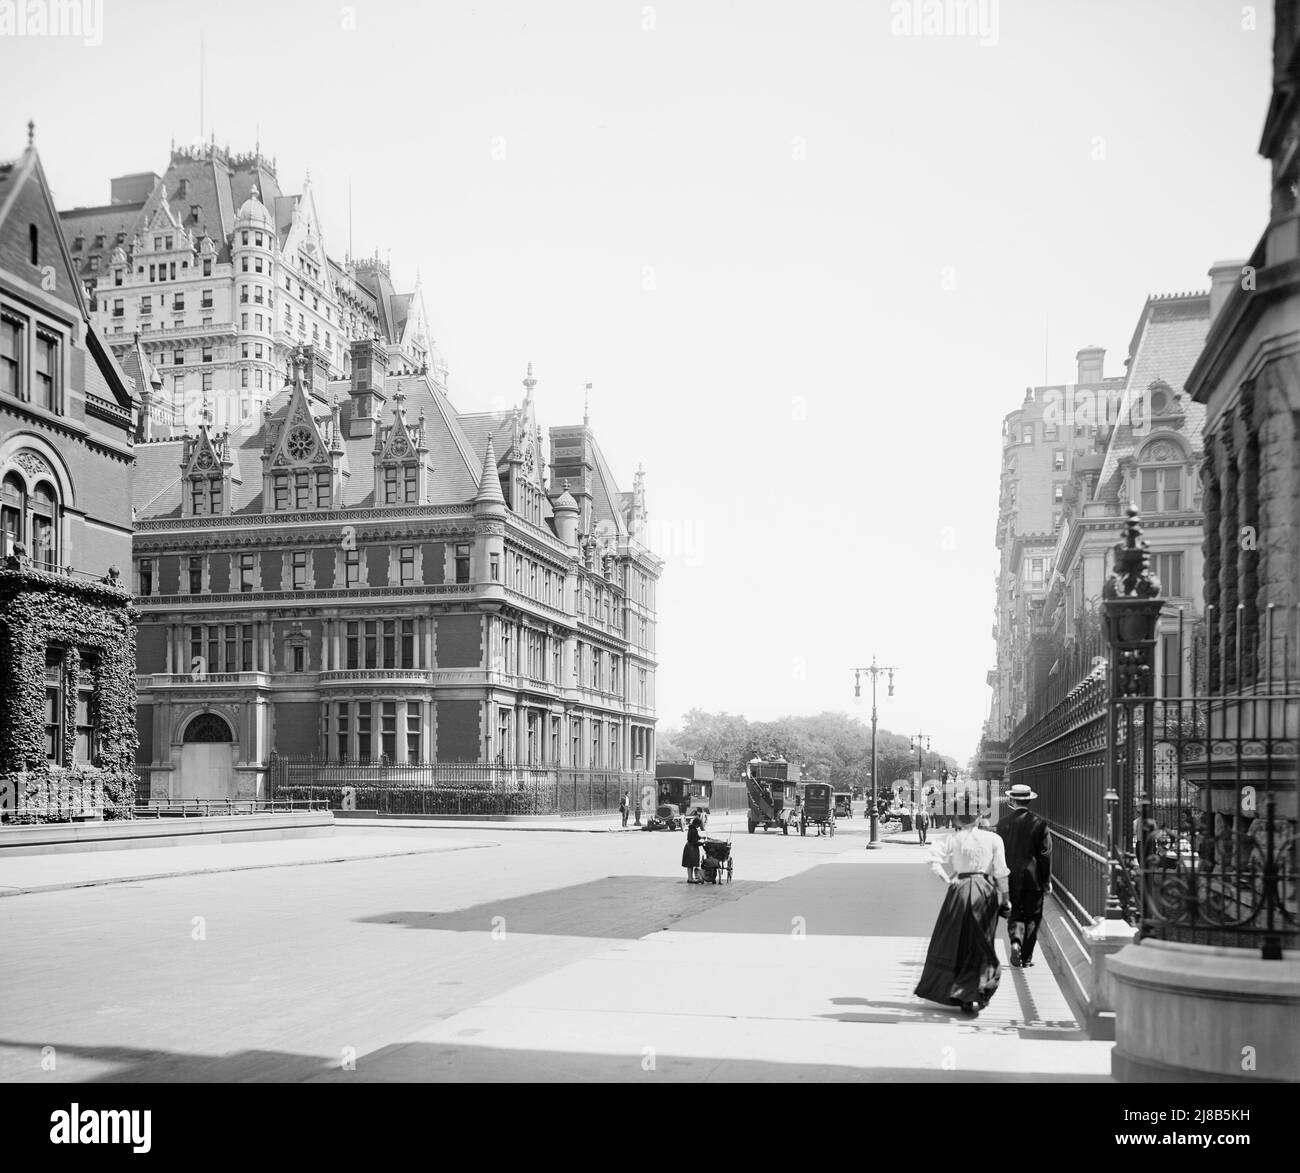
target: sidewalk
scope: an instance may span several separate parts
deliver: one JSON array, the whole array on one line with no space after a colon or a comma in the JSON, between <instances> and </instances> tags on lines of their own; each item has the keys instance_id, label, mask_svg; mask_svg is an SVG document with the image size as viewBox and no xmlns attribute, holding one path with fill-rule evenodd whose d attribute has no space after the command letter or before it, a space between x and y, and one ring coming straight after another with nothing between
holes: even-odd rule
<instances>
[{"instance_id":1,"label":"sidewalk","mask_svg":"<svg viewBox=\"0 0 1300 1173\"><path fill-rule=\"evenodd\" d=\"M494 846L491 842L454 836L430 836L400 848L371 837L336 833L331 837L282 839L243 843L189 843L163 848L134 848L0 858L0 897L196 874L327 863L384 857L447 852Z\"/></svg>"},{"instance_id":2,"label":"sidewalk","mask_svg":"<svg viewBox=\"0 0 1300 1173\"><path fill-rule=\"evenodd\" d=\"M357 1058L356 1071L324 1070L313 1081L770 1082L1110 1082L1111 1043L1088 1040L1047 965L1009 969L1004 936L997 945L1004 964L1000 988L988 1007L975 1018L913 997L942 888L919 883L915 856L900 845L867 852L857 845L774 884L736 881L732 889L698 888L699 912L647 937L612 942L596 953L438 1021L406 1040Z\"/></svg>"}]
</instances>

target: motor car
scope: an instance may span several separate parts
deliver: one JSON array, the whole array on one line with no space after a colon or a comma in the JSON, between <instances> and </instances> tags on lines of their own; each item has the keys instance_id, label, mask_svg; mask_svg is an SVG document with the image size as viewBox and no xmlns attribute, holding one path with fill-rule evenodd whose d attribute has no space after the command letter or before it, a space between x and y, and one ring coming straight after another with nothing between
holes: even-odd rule
<instances>
[{"instance_id":1,"label":"motor car","mask_svg":"<svg viewBox=\"0 0 1300 1173\"><path fill-rule=\"evenodd\" d=\"M661 830L680 831L684 829L684 821L679 807L673 804L665 804L657 807L655 813L647 818L643 828L647 831Z\"/></svg>"}]
</instances>

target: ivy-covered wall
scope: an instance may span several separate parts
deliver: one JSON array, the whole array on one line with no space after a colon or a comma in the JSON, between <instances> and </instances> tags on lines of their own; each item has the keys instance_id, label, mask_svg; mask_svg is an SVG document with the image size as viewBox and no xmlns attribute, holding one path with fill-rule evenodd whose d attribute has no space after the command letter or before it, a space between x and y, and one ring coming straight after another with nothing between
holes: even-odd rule
<instances>
[{"instance_id":1,"label":"ivy-covered wall","mask_svg":"<svg viewBox=\"0 0 1300 1173\"><path fill-rule=\"evenodd\" d=\"M130 817L134 807L136 734L135 613L130 594L118 584L112 571L105 582L86 582L9 561L0 571L0 786L15 797L14 821L60 821L82 810L101 809L105 818ZM65 682L61 760L53 763L45 758L46 653L51 646L65 649ZM98 754L96 764L75 761L77 682L83 653L93 653Z\"/></svg>"}]
</instances>

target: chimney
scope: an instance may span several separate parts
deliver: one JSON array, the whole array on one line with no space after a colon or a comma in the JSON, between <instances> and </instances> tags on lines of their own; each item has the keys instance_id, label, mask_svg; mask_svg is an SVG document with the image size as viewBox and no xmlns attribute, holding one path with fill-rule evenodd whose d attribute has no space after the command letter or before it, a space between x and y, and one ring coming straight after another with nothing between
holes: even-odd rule
<instances>
[{"instance_id":1,"label":"chimney","mask_svg":"<svg viewBox=\"0 0 1300 1173\"><path fill-rule=\"evenodd\" d=\"M349 435L353 438L374 436L376 422L386 398L384 386L388 368L388 351L379 338L367 339L354 339L350 346L352 370L350 393L353 403Z\"/></svg>"},{"instance_id":2,"label":"chimney","mask_svg":"<svg viewBox=\"0 0 1300 1173\"><path fill-rule=\"evenodd\" d=\"M1079 350L1076 355L1078 367L1077 384L1082 385L1100 383L1104 377L1103 373L1105 349L1100 347L1089 346Z\"/></svg>"},{"instance_id":3,"label":"chimney","mask_svg":"<svg viewBox=\"0 0 1300 1173\"><path fill-rule=\"evenodd\" d=\"M1210 322L1214 322L1223 306L1242 278L1242 271L1248 262L1241 260L1225 260L1215 262L1208 271L1211 280L1210 297Z\"/></svg>"}]
</instances>

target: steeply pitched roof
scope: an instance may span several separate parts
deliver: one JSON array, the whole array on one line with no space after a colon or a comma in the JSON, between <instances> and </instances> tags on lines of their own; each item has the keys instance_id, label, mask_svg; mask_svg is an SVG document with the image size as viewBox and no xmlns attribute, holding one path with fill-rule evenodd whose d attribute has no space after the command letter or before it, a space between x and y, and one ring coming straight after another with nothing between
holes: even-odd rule
<instances>
[{"instance_id":1,"label":"steeply pitched roof","mask_svg":"<svg viewBox=\"0 0 1300 1173\"><path fill-rule=\"evenodd\" d=\"M1204 345L1210 319L1209 293L1150 296L1143 309L1130 346L1129 370L1119 415L1120 424L1112 432L1094 497L1098 500L1114 495L1120 461L1140 448L1149 432L1148 426L1138 434L1125 422L1131 419L1143 420L1141 406L1134 410L1136 397L1143 395L1159 380L1176 393L1182 393L1186 379ZM1185 416L1180 430L1199 451L1205 408L1184 395L1179 402Z\"/></svg>"},{"instance_id":2,"label":"steeply pitched roof","mask_svg":"<svg viewBox=\"0 0 1300 1173\"><path fill-rule=\"evenodd\" d=\"M398 389L404 393L407 422L414 423L423 413L430 471L428 481L431 504L468 504L479 490L482 457L464 435L455 412L443 394L424 376L389 376L384 383L390 406ZM181 447L179 440L137 446L138 470L135 497L140 519L179 516L182 492L180 471ZM349 438L354 405L346 379L327 383L325 393L338 398L344 460L351 475L344 480L343 508L374 505L373 461L374 439L370 437ZM235 513L256 513L262 509L262 456L266 438L267 419L259 412L231 426L230 439L244 483L232 487L231 504ZM292 389L286 385L265 404L272 422L281 422L289 407ZM329 427L331 404L317 397L310 400L310 410L322 429ZM385 426L392 424L391 408L380 422Z\"/></svg>"}]
</instances>

